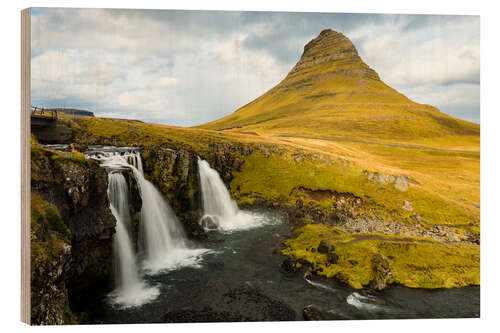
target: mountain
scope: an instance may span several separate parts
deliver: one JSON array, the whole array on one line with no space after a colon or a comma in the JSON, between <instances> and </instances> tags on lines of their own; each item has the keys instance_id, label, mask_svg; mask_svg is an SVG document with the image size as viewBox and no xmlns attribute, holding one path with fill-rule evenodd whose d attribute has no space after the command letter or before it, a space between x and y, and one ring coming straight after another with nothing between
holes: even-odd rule
<instances>
[{"instance_id":1,"label":"mountain","mask_svg":"<svg viewBox=\"0 0 500 333\"><path fill-rule=\"evenodd\" d=\"M328 29L323 31L306 45L300 59L284 79L277 85L256 99L227 116L200 126L202 128L218 130L250 131L263 135L281 135L355 139L382 139L388 141L412 141L447 136L479 136L479 125L452 117L441 112L433 106L416 103L383 82L376 71L363 62L352 42L341 33Z\"/></svg>"}]
</instances>

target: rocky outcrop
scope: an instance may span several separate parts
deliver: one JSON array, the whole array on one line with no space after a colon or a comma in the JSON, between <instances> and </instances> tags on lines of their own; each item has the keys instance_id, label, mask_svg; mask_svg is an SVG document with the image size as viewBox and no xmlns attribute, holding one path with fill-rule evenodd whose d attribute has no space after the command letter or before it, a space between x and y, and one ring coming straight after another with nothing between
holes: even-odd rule
<instances>
[{"instance_id":1,"label":"rocky outcrop","mask_svg":"<svg viewBox=\"0 0 500 333\"><path fill-rule=\"evenodd\" d=\"M451 226L438 226L426 227L418 221L422 219L417 213L412 216L416 223L412 224L405 224L395 220L388 221L376 216L362 216L352 219L339 220L336 225L352 233L377 233L389 235L424 237L440 241L453 242L462 242L479 243L479 238L466 230Z\"/></svg>"},{"instance_id":2,"label":"rocky outcrop","mask_svg":"<svg viewBox=\"0 0 500 333\"><path fill-rule=\"evenodd\" d=\"M61 254L60 258L52 261L56 264L54 279L46 282L45 288L59 290L62 285L67 289L68 304L71 309L84 299L90 289L99 290L110 288L109 279L112 267L112 237L115 231L116 221L109 208L109 203L107 195L107 172L95 162L85 160L77 156L72 157L36 147L32 152L31 170L32 174L31 188L33 192L45 202L54 206L67 229L66 243L59 234L55 241L68 244L69 256ZM48 299L40 298L38 304L32 304L33 308L51 307L58 310L61 301L53 301L57 304L45 304ZM33 280L44 279L47 274L44 270L32 276ZM47 318L39 322L52 322ZM37 284L33 283L33 288L37 289ZM65 227L59 227L63 232ZM48 249L41 248L40 252Z\"/></svg>"},{"instance_id":3,"label":"rocky outcrop","mask_svg":"<svg viewBox=\"0 0 500 333\"><path fill-rule=\"evenodd\" d=\"M143 149L141 156L142 156L144 172L145 177L153 183L166 197L180 221L184 227L189 237L200 239L205 239L206 235L203 229L198 222L201 217L201 192L199 182L198 164L197 162L198 158L195 153L184 148L171 145L164 145Z\"/></svg>"},{"instance_id":4,"label":"rocky outcrop","mask_svg":"<svg viewBox=\"0 0 500 333\"><path fill-rule=\"evenodd\" d=\"M198 156L195 152L180 145L170 144L162 144L164 145L145 148L141 153L145 177L153 183L165 196L190 237L198 239L206 239L207 235L199 222L202 214L201 193L198 166ZM208 161L212 168L217 170L228 188L233 176L233 172L241 171L244 163L244 157L250 155L253 151L252 147L227 143L209 143L206 150L200 152L200 157Z\"/></svg>"},{"instance_id":5,"label":"rocky outcrop","mask_svg":"<svg viewBox=\"0 0 500 333\"><path fill-rule=\"evenodd\" d=\"M68 294L64 279L64 270L71 258L71 246L63 225L59 229L54 222L58 220L59 215L53 206L49 206L43 207L43 201L34 193L31 194L34 201L32 205L31 232L31 323L35 325L50 325L67 323L71 321L72 314L69 307Z\"/></svg>"},{"instance_id":6,"label":"rocky outcrop","mask_svg":"<svg viewBox=\"0 0 500 333\"><path fill-rule=\"evenodd\" d=\"M377 182L377 183L382 185L393 184L394 188L404 192L408 191L409 184L418 184L417 182L403 175L393 175L376 172L369 172L365 170L363 173L368 180Z\"/></svg>"},{"instance_id":7,"label":"rocky outcrop","mask_svg":"<svg viewBox=\"0 0 500 333\"><path fill-rule=\"evenodd\" d=\"M32 133L36 136L38 141L45 144L58 143L70 143L73 137L73 133L70 127L64 123L58 120L47 118L48 119L40 118L32 118L31 123L31 129Z\"/></svg>"},{"instance_id":8,"label":"rocky outcrop","mask_svg":"<svg viewBox=\"0 0 500 333\"><path fill-rule=\"evenodd\" d=\"M203 154L203 158L207 160L212 168L218 171L220 175L227 187L230 187L230 184L233 178L233 172L238 172L242 171L245 160L245 157L250 156L255 149L251 146L247 145L237 145L226 142L227 143L212 143L208 144L208 151ZM269 154L269 149L262 145L259 149L265 153Z\"/></svg>"}]
</instances>

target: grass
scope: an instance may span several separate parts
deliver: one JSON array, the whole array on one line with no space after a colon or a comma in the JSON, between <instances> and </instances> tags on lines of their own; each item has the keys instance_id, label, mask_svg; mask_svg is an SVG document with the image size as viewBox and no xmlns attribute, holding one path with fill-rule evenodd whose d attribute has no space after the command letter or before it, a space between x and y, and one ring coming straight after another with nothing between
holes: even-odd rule
<instances>
[{"instance_id":1,"label":"grass","mask_svg":"<svg viewBox=\"0 0 500 333\"><path fill-rule=\"evenodd\" d=\"M414 288L449 288L480 284L480 250L479 245L456 243L442 243L415 237L404 237L370 234L360 234L352 235L344 232L338 228L317 224L305 226L298 230L299 237L286 241L287 247L281 252L285 255L305 260L312 264L313 269L321 276L332 277L339 275L353 287L358 289L369 285L374 278L374 273L371 261L375 254L381 254L387 259L391 267L392 278L390 282ZM335 245L335 252L339 257L337 264L327 265L327 255L311 251L311 248L317 248L321 240L326 240ZM370 236L370 239L355 241L356 237Z\"/></svg>"},{"instance_id":2,"label":"grass","mask_svg":"<svg viewBox=\"0 0 500 333\"><path fill-rule=\"evenodd\" d=\"M360 170L354 167L349 167L335 160L313 160L308 156L300 162L295 161L292 156L274 154L267 158L262 153L256 152L246 159L242 172L236 173L231 185L232 193L239 201L260 197L269 201L281 202L290 205L294 205L297 198L293 190L302 187L317 190L327 190L350 193L362 198L366 202L365 213L389 218L394 217L401 221L409 223L414 223L411 216L417 213L429 224L452 225L479 224L479 215L475 211L466 209L452 200L441 197L437 194L427 191L420 186L411 186L407 192L402 192L389 185L380 185L375 182L367 180ZM404 200L409 200L414 208L414 212L408 212L401 207ZM330 202L324 202L324 206L329 206Z\"/></svg>"},{"instance_id":3,"label":"grass","mask_svg":"<svg viewBox=\"0 0 500 333\"><path fill-rule=\"evenodd\" d=\"M32 223L45 223L46 227L50 229L59 233L64 236L69 236L70 230L61 217L57 207L44 201L36 192L32 192L31 197L31 219Z\"/></svg>"}]
</instances>

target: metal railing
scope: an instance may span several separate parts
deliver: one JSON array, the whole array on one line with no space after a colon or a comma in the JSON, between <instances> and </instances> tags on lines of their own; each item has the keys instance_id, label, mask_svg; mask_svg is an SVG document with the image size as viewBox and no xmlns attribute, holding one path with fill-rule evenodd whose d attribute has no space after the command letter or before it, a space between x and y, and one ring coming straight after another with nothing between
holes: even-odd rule
<instances>
[{"instance_id":1,"label":"metal railing","mask_svg":"<svg viewBox=\"0 0 500 333\"><path fill-rule=\"evenodd\" d=\"M42 107L32 106L31 107L31 116L54 119L58 119L58 111L51 109L47 109Z\"/></svg>"}]
</instances>

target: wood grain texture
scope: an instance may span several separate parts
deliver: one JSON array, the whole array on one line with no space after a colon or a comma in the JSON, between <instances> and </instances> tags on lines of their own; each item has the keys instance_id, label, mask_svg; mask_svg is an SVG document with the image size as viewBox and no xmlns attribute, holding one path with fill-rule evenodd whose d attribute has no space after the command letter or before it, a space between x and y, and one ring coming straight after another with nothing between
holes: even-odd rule
<instances>
[{"instance_id":1,"label":"wood grain texture","mask_svg":"<svg viewBox=\"0 0 500 333\"><path fill-rule=\"evenodd\" d=\"M30 115L30 83L31 79L30 72L31 46L31 11L28 7L21 12L21 321L30 324L31 320L30 297Z\"/></svg>"}]
</instances>

